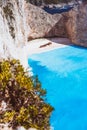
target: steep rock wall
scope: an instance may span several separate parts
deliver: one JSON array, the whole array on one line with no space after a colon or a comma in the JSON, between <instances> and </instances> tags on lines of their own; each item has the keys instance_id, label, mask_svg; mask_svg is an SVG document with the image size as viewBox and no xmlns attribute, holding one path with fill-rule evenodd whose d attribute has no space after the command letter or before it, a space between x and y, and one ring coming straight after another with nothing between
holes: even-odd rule
<instances>
[{"instance_id":1,"label":"steep rock wall","mask_svg":"<svg viewBox=\"0 0 87 130\"><path fill-rule=\"evenodd\" d=\"M66 27L68 35L71 40L74 44L83 46L87 47L87 3L84 4L84 3L80 5L67 13L68 21L66 23Z\"/></svg>"},{"instance_id":2,"label":"steep rock wall","mask_svg":"<svg viewBox=\"0 0 87 130\"><path fill-rule=\"evenodd\" d=\"M38 7L30 4L28 4L28 9L29 11L27 19L28 17L28 23L31 29L30 33L29 34L29 40L31 39L45 37L56 37L54 36L59 37L67 37L67 33L66 32L64 19L62 15L61 14L57 14L53 15L46 13L45 11Z\"/></svg>"},{"instance_id":3,"label":"steep rock wall","mask_svg":"<svg viewBox=\"0 0 87 130\"><path fill-rule=\"evenodd\" d=\"M34 6L35 5L28 4L28 11L29 9L28 16L28 23L31 29L28 39L29 40L36 38L49 37L68 37L74 44L83 46L87 47L87 16L87 3L82 3L75 7L70 11L66 13L51 15L47 13L38 7Z\"/></svg>"}]
</instances>

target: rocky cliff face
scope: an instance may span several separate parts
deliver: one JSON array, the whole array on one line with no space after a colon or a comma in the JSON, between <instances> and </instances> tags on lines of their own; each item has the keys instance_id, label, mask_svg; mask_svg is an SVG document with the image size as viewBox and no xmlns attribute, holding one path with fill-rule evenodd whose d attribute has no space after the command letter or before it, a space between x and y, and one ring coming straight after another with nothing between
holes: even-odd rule
<instances>
[{"instance_id":1,"label":"rocky cliff face","mask_svg":"<svg viewBox=\"0 0 87 130\"><path fill-rule=\"evenodd\" d=\"M69 12L68 11L67 17L68 15L68 21L66 23L66 27L68 35L72 42L78 45L84 46L87 47L87 3L83 4L82 4L75 8Z\"/></svg>"},{"instance_id":2,"label":"rocky cliff face","mask_svg":"<svg viewBox=\"0 0 87 130\"><path fill-rule=\"evenodd\" d=\"M31 29L28 39L30 40L31 39L43 37L68 37L71 41L72 42L75 44L87 47L87 21L86 23L87 19L87 3L82 3L84 4L81 4L77 6L70 11L66 13L59 14L53 15L51 15L47 13L38 7L35 6L30 4L28 6L29 13L28 14L28 23Z\"/></svg>"},{"instance_id":3,"label":"rocky cliff face","mask_svg":"<svg viewBox=\"0 0 87 130\"><path fill-rule=\"evenodd\" d=\"M27 23L27 10L26 8L27 4L25 0L0 0L0 59L4 58L5 59L9 57L15 58L20 60L24 67L28 67L27 59L26 55L26 51L24 51L23 47L27 42L27 41L29 34L30 28L28 24Z\"/></svg>"},{"instance_id":4,"label":"rocky cliff face","mask_svg":"<svg viewBox=\"0 0 87 130\"><path fill-rule=\"evenodd\" d=\"M29 36L29 39L35 38L46 37L56 37L54 36L61 37L67 37L67 35L64 23L65 23L64 20L63 16L61 14L51 15L47 13L43 10L40 8L30 4L28 4L28 9L29 11L27 19L28 17L28 23L31 29Z\"/></svg>"}]
</instances>

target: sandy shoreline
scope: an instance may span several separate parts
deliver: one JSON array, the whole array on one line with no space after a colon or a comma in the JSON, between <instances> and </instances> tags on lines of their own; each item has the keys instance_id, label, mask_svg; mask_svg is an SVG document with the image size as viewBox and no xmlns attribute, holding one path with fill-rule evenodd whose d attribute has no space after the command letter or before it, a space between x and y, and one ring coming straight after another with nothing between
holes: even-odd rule
<instances>
[{"instance_id":1,"label":"sandy shoreline","mask_svg":"<svg viewBox=\"0 0 87 130\"><path fill-rule=\"evenodd\" d=\"M65 38L50 38L48 39L44 38L42 39L36 39L29 42L25 47L25 52L26 52L28 56L34 54L48 51L58 48L66 47L66 46L71 44L69 43L71 43L69 39Z\"/></svg>"},{"instance_id":2,"label":"sandy shoreline","mask_svg":"<svg viewBox=\"0 0 87 130\"><path fill-rule=\"evenodd\" d=\"M69 43L71 43L69 39L65 38L52 38L46 39L48 38L43 38L41 39L36 39L31 41L26 44L28 45L26 45L22 48L20 49L19 47L18 54L18 60L19 58L22 65L23 65L25 69L27 68L29 68L29 69L31 74L31 68L30 68L29 67L28 60L31 55L34 54L40 53L48 51L59 48L66 47L68 45L72 45Z\"/></svg>"}]
</instances>

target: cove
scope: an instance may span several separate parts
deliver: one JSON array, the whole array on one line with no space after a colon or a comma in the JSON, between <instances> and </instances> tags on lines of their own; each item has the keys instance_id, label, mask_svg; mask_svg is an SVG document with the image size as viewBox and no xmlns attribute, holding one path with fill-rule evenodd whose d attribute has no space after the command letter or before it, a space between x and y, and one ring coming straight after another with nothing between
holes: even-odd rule
<instances>
[{"instance_id":1,"label":"cove","mask_svg":"<svg viewBox=\"0 0 87 130\"><path fill-rule=\"evenodd\" d=\"M42 87L46 89L47 90L46 101L52 105L55 109L52 114L50 119L51 125L54 129L55 130L87 130L87 49L79 47L71 46L67 46L62 48L56 49L51 51L38 54L34 54L29 57L28 62L31 67L32 67L34 75L38 75L40 82L41 80Z\"/></svg>"}]
</instances>

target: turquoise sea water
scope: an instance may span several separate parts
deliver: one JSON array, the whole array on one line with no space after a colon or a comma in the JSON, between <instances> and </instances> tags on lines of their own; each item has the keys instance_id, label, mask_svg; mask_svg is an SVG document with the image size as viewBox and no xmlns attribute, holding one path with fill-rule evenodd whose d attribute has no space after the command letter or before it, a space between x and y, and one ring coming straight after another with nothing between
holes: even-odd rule
<instances>
[{"instance_id":1,"label":"turquoise sea water","mask_svg":"<svg viewBox=\"0 0 87 130\"><path fill-rule=\"evenodd\" d=\"M44 88L46 88L47 92L47 97L46 95L47 102L49 102L55 109L56 110L52 113L51 120L51 124L53 128L54 126L54 130L87 130L87 49L82 48L78 47L70 46L66 46L68 47L61 48L51 51L39 54L37 54L30 56L28 61L31 67L33 67L33 71L36 76L36 73L39 77L40 82L41 81L43 89Z\"/></svg>"}]
</instances>

